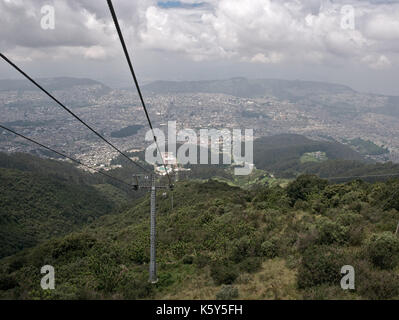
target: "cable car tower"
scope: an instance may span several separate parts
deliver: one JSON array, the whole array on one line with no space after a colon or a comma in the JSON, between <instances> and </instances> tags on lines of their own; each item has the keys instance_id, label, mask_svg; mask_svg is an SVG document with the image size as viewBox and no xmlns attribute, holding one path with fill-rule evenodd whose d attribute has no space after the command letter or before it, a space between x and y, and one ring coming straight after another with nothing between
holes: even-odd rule
<instances>
[{"instance_id":1,"label":"cable car tower","mask_svg":"<svg viewBox=\"0 0 399 320\"><path fill-rule=\"evenodd\" d=\"M157 276L156 257L156 193L157 189L168 189L173 190L173 185L156 185L156 174L155 173L151 174L137 174L133 175L134 179L134 190L143 189L149 190L150 194L150 254L149 277L149 282L155 284L158 280Z\"/></svg>"}]
</instances>

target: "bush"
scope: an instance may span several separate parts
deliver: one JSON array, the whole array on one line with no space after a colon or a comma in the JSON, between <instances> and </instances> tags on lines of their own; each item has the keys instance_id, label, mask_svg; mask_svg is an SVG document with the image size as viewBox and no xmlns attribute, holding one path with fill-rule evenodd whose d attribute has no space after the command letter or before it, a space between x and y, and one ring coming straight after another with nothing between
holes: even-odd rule
<instances>
[{"instance_id":1,"label":"bush","mask_svg":"<svg viewBox=\"0 0 399 320\"><path fill-rule=\"evenodd\" d=\"M214 281L217 285L226 284L231 284L235 281L239 274L235 266L229 263L218 262L220 263L215 262L211 267L211 276Z\"/></svg>"},{"instance_id":2,"label":"bush","mask_svg":"<svg viewBox=\"0 0 399 320\"><path fill-rule=\"evenodd\" d=\"M238 298L239 294L238 295L238 290L236 287L229 285L225 285L227 286L222 286L222 287L218 293L216 295L216 299L219 300L231 300L237 298Z\"/></svg>"},{"instance_id":3,"label":"bush","mask_svg":"<svg viewBox=\"0 0 399 320\"><path fill-rule=\"evenodd\" d=\"M208 256L203 254L199 254L195 257L194 262L199 268L203 268L207 265L209 264L211 258Z\"/></svg>"},{"instance_id":4,"label":"bush","mask_svg":"<svg viewBox=\"0 0 399 320\"><path fill-rule=\"evenodd\" d=\"M123 282L122 280L120 286L118 289L122 294L124 299L132 300L149 298L152 295L154 286L148 282L147 275L141 275L137 278L137 274L130 273L132 274L126 274L123 278Z\"/></svg>"},{"instance_id":5,"label":"bush","mask_svg":"<svg viewBox=\"0 0 399 320\"><path fill-rule=\"evenodd\" d=\"M95 245L96 239L91 236L87 234L71 234L64 238L56 241L54 247L52 251L52 257L55 259L61 258L67 260L69 260L87 255L87 251Z\"/></svg>"},{"instance_id":6,"label":"bush","mask_svg":"<svg viewBox=\"0 0 399 320\"><path fill-rule=\"evenodd\" d=\"M391 272L383 270L376 271L371 269L373 268L365 262L363 262L358 265L356 269L360 271L356 272L358 273L356 282L357 290L362 297L373 300L388 299L396 297L399 295L399 276Z\"/></svg>"},{"instance_id":7,"label":"bush","mask_svg":"<svg viewBox=\"0 0 399 320\"><path fill-rule=\"evenodd\" d=\"M347 212L344 212L338 216L337 221L340 224L345 226L358 225L362 223L363 219L362 215L358 214L359 213L354 213L350 211L345 211Z\"/></svg>"},{"instance_id":8,"label":"bush","mask_svg":"<svg viewBox=\"0 0 399 320\"><path fill-rule=\"evenodd\" d=\"M349 228L342 225L336 222L334 222L327 218L322 218L317 224L317 228L319 233L318 242L323 245L327 245L336 243L340 245L347 243L349 240Z\"/></svg>"},{"instance_id":9,"label":"bush","mask_svg":"<svg viewBox=\"0 0 399 320\"><path fill-rule=\"evenodd\" d=\"M267 240L262 243L261 246L261 252L264 257L271 258L271 259L276 257L278 254L278 248L276 239L270 239L272 240Z\"/></svg>"},{"instance_id":10,"label":"bush","mask_svg":"<svg viewBox=\"0 0 399 320\"><path fill-rule=\"evenodd\" d=\"M374 300L383 300L398 297L399 293L399 278L397 275L384 271L380 271L369 274L367 279L359 286L359 292L363 297Z\"/></svg>"},{"instance_id":11,"label":"bush","mask_svg":"<svg viewBox=\"0 0 399 320\"><path fill-rule=\"evenodd\" d=\"M25 265L27 261L25 256L17 256L11 260L8 266L8 272L11 273L20 269Z\"/></svg>"},{"instance_id":12,"label":"bush","mask_svg":"<svg viewBox=\"0 0 399 320\"><path fill-rule=\"evenodd\" d=\"M158 274L158 278L157 287L159 288L163 288L167 287L171 285L175 282L175 280L172 273L170 272L161 272Z\"/></svg>"},{"instance_id":13,"label":"bush","mask_svg":"<svg viewBox=\"0 0 399 320\"><path fill-rule=\"evenodd\" d=\"M249 238L248 237L244 237L234 242L232 246L231 259L235 262L239 262L243 261L246 257L250 256L251 248L251 242Z\"/></svg>"},{"instance_id":14,"label":"bush","mask_svg":"<svg viewBox=\"0 0 399 320\"><path fill-rule=\"evenodd\" d=\"M0 276L0 290L8 290L14 288L18 286L18 283L14 277L6 275L7 276Z\"/></svg>"},{"instance_id":15,"label":"bush","mask_svg":"<svg viewBox=\"0 0 399 320\"><path fill-rule=\"evenodd\" d=\"M239 266L240 270L243 271L250 273L256 272L257 271L261 268L262 264L262 262L261 258L255 257L250 257L241 262Z\"/></svg>"},{"instance_id":16,"label":"bush","mask_svg":"<svg viewBox=\"0 0 399 320\"><path fill-rule=\"evenodd\" d=\"M193 264L194 260L194 257L191 255L185 255L182 260L183 264Z\"/></svg>"},{"instance_id":17,"label":"bush","mask_svg":"<svg viewBox=\"0 0 399 320\"><path fill-rule=\"evenodd\" d=\"M361 226L356 227L350 228L348 241L350 245L355 246L359 246L362 244L364 237L363 227Z\"/></svg>"},{"instance_id":18,"label":"bush","mask_svg":"<svg viewBox=\"0 0 399 320\"><path fill-rule=\"evenodd\" d=\"M137 264L140 264L149 263L150 260L149 251L144 249L146 248L141 244L134 244L133 246L129 247L129 257L131 261Z\"/></svg>"},{"instance_id":19,"label":"bush","mask_svg":"<svg viewBox=\"0 0 399 320\"><path fill-rule=\"evenodd\" d=\"M308 249L304 252L298 272L297 279L298 287L301 289L324 284L334 284L339 285L341 277L340 271L342 266L345 265L343 256L335 247L319 246L315 246Z\"/></svg>"},{"instance_id":20,"label":"bush","mask_svg":"<svg viewBox=\"0 0 399 320\"><path fill-rule=\"evenodd\" d=\"M317 193L325 189L328 184L327 180L321 179L314 175L301 175L294 181L289 184L287 188L287 194L290 199L290 203L292 207L297 200L307 201L312 193Z\"/></svg>"},{"instance_id":21,"label":"bush","mask_svg":"<svg viewBox=\"0 0 399 320\"><path fill-rule=\"evenodd\" d=\"M371 262L377 267L384 269L392 269L398 264L399 260L399 238L393 234L389 232L386 232L378 234L374 234L370 239L367 244L367 254Z\"/></svg>"},{"instance_id":22,"label":"bush","mask_svg":"<svg viewBox=\"0 0 399 320\"><path fill-rule=\"evenodd\" d=\"M107 293L113 293L122 281L123 275L126 271L126 267L121 264L120 258L120 254L116 247L110 247L108 248L99 248L96 253L96 255L91 256L89 261L90 269L95 278L97 282L97 289L98 289Z\"/></svg>"}]
</instances>

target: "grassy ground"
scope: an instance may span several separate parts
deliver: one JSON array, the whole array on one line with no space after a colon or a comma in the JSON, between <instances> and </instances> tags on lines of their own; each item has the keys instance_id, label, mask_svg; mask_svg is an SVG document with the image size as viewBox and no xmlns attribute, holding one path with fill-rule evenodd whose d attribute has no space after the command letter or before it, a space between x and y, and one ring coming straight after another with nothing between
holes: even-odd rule
<instances>
[{"instance_id":1,"label":"grassy ground","mask_svg":"<svg viewBox=\"0 0 399 320\"><path fill-rule=\"evenodd\" d=\"M322 162L328 160L328 158L325 152L318 152L320 153L315 152L311 152L309 153L305 153L301 156L300 161L301 163L314 162Z\"/></svg>"}]
</instances>

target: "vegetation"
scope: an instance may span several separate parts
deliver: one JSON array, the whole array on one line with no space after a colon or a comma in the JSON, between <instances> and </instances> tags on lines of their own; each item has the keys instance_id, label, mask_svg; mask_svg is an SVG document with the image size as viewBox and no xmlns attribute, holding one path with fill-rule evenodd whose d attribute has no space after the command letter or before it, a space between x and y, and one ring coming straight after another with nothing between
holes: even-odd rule
<instances>
[{"instance_id":1,"label":"vegetation","mask_svg":"<svg viewBox=\"0 0 399 320\"><path fill-rule=\"evenodd\" d=\"M111 132L111 137L118 138L122 138L131 136L136 134L143 126L141 125L131 125L116 131Z\"/></svg>"},{"instance_id":2,"label":"vegetation","mask_svg":"<svg viewBox=\"0 0 399 320\"><path fill-rule=\"evenodd\" d=\"M315 151L317 152L311 152L305 153L301 156L300 161L301 163L312 162L320 162L328 160L328 157L327 157L325 152Z\"/></svg>"},{"instance_id":3,"label":"vegetation","mask_svg":"<svg viewBox=\"0 0 399 320\"><path fill-rule=\"evenodd\" d=\"M23 250L0 261L0 297L23 299L148 299L156 298L231 299L397 299L399 284L398 274L399 240L394 234L399 218L396 197L399 181L395 180L370 184L359 180L343 184L331 184L314 176L306 175L298 177L284 188L278 185L262 186L246 190L213 180L203 182L183 181L178 183L174 192L174 207L172 211L169 196L158 198L158 282L155 286L148 283L149 244L149 223L148 219L149 199L145 197L126 208L86 222L73 232L61 237L56 235L32 248ZM44 291L40 287L40 267L46 264L54 265L56 272L56 289ZM352 265L356 272L356 289L345 291L340 288L341 268L345 265ZM16 176L14 182L23 178Z\"/></svg>"},{"instance_id":4,"label":"vegetation","mask_svg":"<svg viewBox=\"0 0 399 320\"><path fill-rule=\"evenodd\" d=\"M260 169L271 171L283 177L292 177L302 170L301 158L304 154L317 152L324 153L325 157L332 160L355 160L359 161L363 160L362 156L347 146L336 142L327 142L311 140L303 136L294 134L282 134L277 136L258 138L254 143L254 162L257 168Z\"/></svg>"},{"instance_id":5,"label":"vegetation","mask_svg":"<svg viewBox=\"0 0 399 320\"><path fill-rule=\"evenodd\" d=\"M128 202L128 193L124 190L108 184L102 179L83 172L69 164L51 160L47 160L21 154L8 156L0 153L0 257L7 256L27 247L33 246L44 240L54 237L64 235L104 215L116 210Z\"/></svg>"},{"instance_id":6,"label":"vegetation","mask_svg":"<svg viewBox=\"0 0 399 320\"><path fill-rule=\"evenodd\" d=\"M265 137L255 140L254 145L254 162L257 168L273 173L278 178L294 178L302 174L313 174L324 178L337 177L352 177L349 179L336 179L335 182L346 182L357 176L365 176L398 174L399 170L399 165L391 163L377 163L365 162L362 154L343 144L333 141L324 142L311 140L301 135L289 134L284 134L270 137ZM381 180L381 177L370 177L366 180L371 182ZM366 154L373 154L372 150L368 150Z\"/></svg>"},{"instance_id":7,"label":"vegetation","mask_svg":"<svg viewBox=\"0 0 399 320\"><path fill-rule=\"evenodd\" d=\"M364 140L360 138L356 138L349 141L351 145L355 146L359 153L363 155L380 155L384 154L389 153L388 149L377 145L371 141L367 140Z\"/></svg>"}]
</instances>

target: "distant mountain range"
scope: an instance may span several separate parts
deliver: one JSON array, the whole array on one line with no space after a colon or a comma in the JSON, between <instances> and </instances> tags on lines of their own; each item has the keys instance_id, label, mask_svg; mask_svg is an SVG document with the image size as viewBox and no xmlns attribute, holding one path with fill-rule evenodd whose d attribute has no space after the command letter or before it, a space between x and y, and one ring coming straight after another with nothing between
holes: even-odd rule
<instances>
[{"instance_id":1,"label":"distant mountain range","mask_svg":"<svg viewBox=\"0 0 399 320\"><path fill-rule=\"evenodd\" d=\"M38 83L44 87L49 90L61 90L70 89L77 86L97 86L104 90L108 91L112 89L100 82L91 79L85 78L61 77L55 77L53 78L41 78L35 79ZM0 80L0 91L10 91L17 90L21 91L34 90L38 90L34 85L27 80L11 79Z\"/></svg>"},{"instance_id":2,"label":"distant mountain range","mask_svg":"<svg viewBox=\"0 0 399 320\"><path fill-rule=\"evenodd\" d=\"M223 80L185 81L158 81L152 82L143 86L143 91L160 94L173 93L219 93L248 98L269 95L284 99L288 98L306 96L310 94L337 93L349 93L355 91L349 87L344 85L322 82L295 80L267 79L249 79L239 77ZM35 79L48 90L64 90L79 86L98 86L108 92L111 88L98 81L86 78L60 77L42 78ZM0 80L0 91L10 91L17 90L21 91L30 90L37 90L37 88L27 80L8 79Z\"/></svg>"},{"instance_id":3,"label":"distant mountain range","mask_svg":"<svg viewBox=\"0 0 399 320\"><path fill-rule=\"evenodd\" d=\"M58 77L54 78L40 78L34 79L47 90L52 91L60 90L65 91L73 91L73 94L75 97L77 92L84 92L81 90L90 89L90 95L99 96L109 93L112 89L105 85L100 82L94 80L83 78ZM6 80L0 80L0 92L5 91L17 91L21 92L26 91L35 91L39 90L35 85L26 80L4 79Z\"/></svg>"},{"instance_id":4,"label":"distant mountain range","mask_svg":"<svg viewBox=\"0 0 399 320\"><path fill-rule=\"evenodd\" d=\"M327 93L331 94L344 93L352 93L356 91L347 86L330 83L297 80L263 79L248 79L239 77L226 80L188 81L183 81L179 82L173 81L156 81L143 87L145 91L161 94L170 93L221 93L241 97L255 97L267 95L271 95L281 99L287 99L297 97L306 96L310 94L320 94Z\"/></svg>"}]
</instances>

